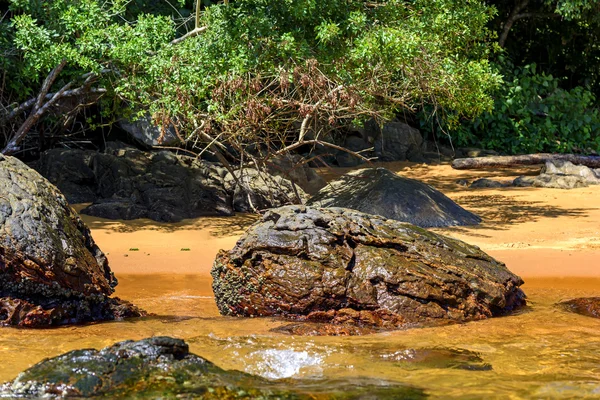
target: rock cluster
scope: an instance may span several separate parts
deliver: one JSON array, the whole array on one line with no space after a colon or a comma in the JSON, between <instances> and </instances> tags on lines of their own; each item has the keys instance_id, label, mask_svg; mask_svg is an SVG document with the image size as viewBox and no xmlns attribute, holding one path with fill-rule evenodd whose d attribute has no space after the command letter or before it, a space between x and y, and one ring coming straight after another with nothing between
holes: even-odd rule
<instances>
[{"instance_id":1,"label":"rock cluster","mask_svg":"<svg viewBox=\"0 0 600 400\"><path fill-rule=\"evenodd\" d=\"M600 184L600 169L594 169L581 165L575 165L569 161L556 160L551 162L546 162L545 166L541 169L540 174L536 176L522 176L515 178L512 182L508 181L497 181L485 178L479 179L473 182L470 186L472 188L497 188L514 186L515 187L538 187L547 188L570 189L583 187Z\"/></svg>"},{"instance_id":2,"label":"rock cluster","mask_svg":"<svg viewBox=\"0 0 600 400\"><path fill-rule=\"evenodd\" d=\"M318 209L302 206L288 206L269 211L247 231L231 251L219 251L211 272L216 302L221 314L240 316L281 316L296 320L342 324L389 329L482 319L504 314L526 303L525 296L519 287L524 282L499 262L475 247L454 239L432 233L412 225L347 209L334 208Z\"/></svg>"},{"instance_id":3,"label":"rock cluster","mask_svg":"<svg viewBox=\"0 0 600 400\"><path fill-rule=\"evenodd\" d=\"M335 207L348 208L367 213L414 224L421 227L438 227L462 225L476 225L482 221L479 217L461 207L442 193L428 185L419 181L399 176L384 168L366 168L351 172L330 183L309 200L306 205L316 207Z\"/></svg>"},{"instance_id":4,"label":"rock cluster","mask_svg":"<svg viewBox=\"0 0 600 400\"><path fill-rule=\"evenodd\" d=\"M71 203L94 202L82 213L110 219L126 219L149 218L157 221L176 222L182 219L203 216L231 215L236 212L244 212L302 202L308 197L301 188L293 186L290 181L280 176L263 173L251 168L235 171L234 176L222 166L190 157L176 155L167 151L157 152L145 152L116 143L110 143L104 153L91 151L64 149L53 149L44 153L36 167L39 172L59 188Z\"/></svg>"},{"instance_id":5,"label":"rock cluster","mask_svg":"<svg viewBox=\"0 0 600 400\"><path fill-rule=\"evenodd\" d=\"M29 327L40 327L138 316L143 313L131 304L109 297L114 291L117 281L110 270L107 259L92 238L89 230L75 212L68 205L63 195L43 177L15 158L0 156L0 325L13 325Z\"/></svg>"}]
</instances>

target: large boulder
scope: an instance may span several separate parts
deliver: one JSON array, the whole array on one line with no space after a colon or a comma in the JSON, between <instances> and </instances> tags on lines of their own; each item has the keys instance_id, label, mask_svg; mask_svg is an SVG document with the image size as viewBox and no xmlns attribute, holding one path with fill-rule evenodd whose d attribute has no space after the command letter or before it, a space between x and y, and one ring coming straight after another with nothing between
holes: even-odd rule
<instances>
[{"instance_id":1,"label":"large boulder","mask_svg":"<svg viewBox=\"0 0 600 400\"><path fill-rule=\"evenodd\" d=\"M519 287L524 282L502 264L475 247L451 238L435 234L409 224L341 208L319 209L302 206L287 206L269 211L245 233L232 250L218 252L212 271L214 293L218 308L223 315L246 316L280 316L296 320L355 325L391 329L432 324L478 320L504 314L524 304L525 295Z\"/></svg>"},{"instance_id":2,"label":"large boulder","mask_svg":"<svg viewBox=\"0 0 600 400\"><path fill-rule=\"evenodd\" d=\"M474 225L480 223L481 219L476 215L464 209L440 192L430 186L419 181L399 176L384 168L367 168L351 172L330 183L308 201L307 205L317 207L335 207L348 208L388 218L411 223L423 227L438 227L462 225Z\"/></svg>"},{"instance_id":3,"label":"large boulder","mask_svg":"<svg viewBox=\"0 0 600 400\"><path fill-rule=\"evenodd\" d=\"M226 190L232 194L233 202L233 209L238 212L253 212L283 205L290 204L301 204L305 203L309 196L299 187L292 184L292 182L285 178L252 168L246 168L234 171L233 175L229 173L226 175L224 180Z\"/></svg>"},{"instance_id":4,"label":"large boulder","mask_svg":"<svg viewBox=\"0 0 600 400\"><path fill-rule=\"evenodd\" d=\"M309 167L302 156L295 154L286 154L273 158L269 163L269 172L274 175L281 176L293 182L301 188L305 193L312 195L316 193L327 184L325 181L320 175L316 173L314 169Z\"/></svg>"},{"instance_id":5,"label":"large boulder","mask_svg":"<svg viewBox=\"0 0 600 400\"><path fill-rule=\"evenodd\" d=\"M176 222L186 218L205 216L220 216L302 202L308 197L301 188L294 188L289 180L250 168L235 172L237 180L223 166L191 157L176 155L168 151L146 152L116 143L109 143L104 153L79 150L54 149L45 152L36 166L39 172L60 188L71 203L92 202L82 213L109 219L128 219L147 218L164 222Z\"/></svg>"},{"instance_id":6,"label":"large boulder","mask_svg":"<svg viewBox=\"0 0 600 400\"><path fill-rule=\"evenodd\" d=\"M110 270L106 257L94 242L88 229L76 213L69 207L65 198L56 188L36 172L15 158L0 156L0 325L11 325L35 327L115 319L141 315L140 311L130 304L109 297L114 291L117 281Z\"/></svg>"},{"instance_id":7,"label":"large boulder","mask_svg":"<svg viewBox=\"0 0 600 400\"><path fill-rule=\"evenodd\" d=\"M298 381L291 383L279 383L237 371L226 371L201 357L189 352L188 346L184 341L168 337L153 337L137 341L124 341L98 351L93 349L77 350L40 362L22 373L14 380L0 387L0 398L45 398L50 397L85 398L94 397L126 399L242 399L279 399L283 400L302 399L356 399L360 398L379 399L399 398L406 399L420 399L426 397L422 390L397 384L381 385L358 385L346 384L341 388L324 383L321 388L302 387Z\"/></svg>"}]
</instances>

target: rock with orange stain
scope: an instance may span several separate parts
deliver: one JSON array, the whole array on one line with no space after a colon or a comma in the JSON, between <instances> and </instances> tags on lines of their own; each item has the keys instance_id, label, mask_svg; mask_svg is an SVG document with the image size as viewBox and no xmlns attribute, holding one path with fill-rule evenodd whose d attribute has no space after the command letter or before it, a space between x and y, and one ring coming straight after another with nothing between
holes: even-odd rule
<instances>
[{"instance_id":1,"label":"rock with orange stain","mask_svg":"<svg viewBox=\"0 0 600 400\"><path fill-rule=\"evenodd\" d=\"M600 318L600 297L591 297L589 298L578 298L565 301L559 303L559 306L569 311L589 317Z\"/></svg>"},{"instance_id":2,"label":"rock with orange stain","mask_svg":"<svg viewBox=\"0 0 600 400\"><path fill-rule=\"evenodd\" d=\"M342 208L317 209L301 206L288 206L271 210L250 228L231 251L222 251L217 255L212 271L214 293L220 312L225 315L248 316L280 316L296 320L385 329L394 329L483 319L504 314L525 304L525 296L519 286L524 282L503 265L476 247L455 239L436 234L410 224Z\"/></svg>"},{"instance_id":3,"label":"rock with orange stain","mask_svg":"<svg viewBox=\"0 0 600 400\"><path fill-rule=\"evenodd\" d=\"M140 315L141 311L133 306L109 298L118 282L110 270L106 257L93 240L89 230L74 210L69 207L64 197L56 188L40 175L15 158L3 156L0 160L0 325L12 325L38 327L120 318L124 316Z\"/></svg>"}]
</instances>

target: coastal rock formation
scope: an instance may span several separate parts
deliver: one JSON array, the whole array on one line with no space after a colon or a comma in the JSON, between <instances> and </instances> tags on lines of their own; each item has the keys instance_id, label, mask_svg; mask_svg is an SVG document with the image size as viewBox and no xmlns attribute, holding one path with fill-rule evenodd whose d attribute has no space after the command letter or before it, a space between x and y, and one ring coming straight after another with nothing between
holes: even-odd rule
<instances>
[{"instance_id":1,"label":"coastal rock formation","mask_svg":"<svg viewBox=\"0 0 600 400\"><path fill-rule=\"evenodd\" d=\"M351 172L330 183L309 200L306 205L316 207L335 207L348 208L375 215L410 223L422 227L439 227L461 225L474 225L480 223L481 219L476 215L464 209L440 192L428 185L419 181L399 176L384 168L366 168Z\"/></svg>"},{"instance_id":2,"label":"coastal rock formation","mask_svg":"<svg viewBox=\"0 0 600 400\"><path fill-rule=\"evenodd\" d=\"M186 218L225 215L302 202L308 197L301 188L294 188L289 180L265 173L259 174L256 169L247 168L242 171L235 171L235 178L222 166L195 158L177 155L166 151L156 152L145 152L117 143L109 143L104 153L80 150L53 149L43 153L37 167L38 171L58 187L71 203L94 202L81 213L109 219L128 219L147 218L163 222L176 222Z\"/></svg>"},{"instance_id":3,"label":"coastal rock formation","mask_svg":"<svg viewBox=\"0 0 600 400\"><path fill-rule=\"evenodd\" d=\"M571 189L585 187L600 184L600 169L595 169L582 165L575 165L569 161L559 160L547 161L545 165L537 176L520 176L511 181L498 181L485 178L479 179L470 184L470 188L488 188L517 187L534 187L564 189Z\"/></svg>"},{"instance_id":4,"label":"coastal rock formation","mask_svg":"<svg viewBox=\"0 0 600 400\"><path fill-rule=\"evenodd\" d=\"M594 169L581 165L575 165L568 161L557 160L553 161L547 161L545 165L542 169L539 176L523 176L516 178L513 182L513 186L523 187L527 187L531 186L536 187L566 189L585 187L592 185L600 184L600 169Z\"/></svg>"},{"instance_id":5,"label":"coastal rock formation","mask_svg":"<svg viewBox=\"0 0 600 400\"><path fill-rule=\"evenodd\" d=\"M93 349L77 350L40 362L22 373L14 380L0 387L0 397L38 398L59 396L64 397L86 398L96 396L117 399L141 398L154 399L160 398L167 399L183 398L190 399L297 399L354 399L367 395L369 399L386 399L390 398L417 399L426 398L422 390L402 385L377 386L373 385L358 386L344 385L343 391L327 384L326 389L302 388L297 382L285 385L237 371L227 371L200 357L189 352L188 346L184 341L168 337L153 337L138 341L124 341L98 351Z\"/></svg>"},{"instance_id":6,"label":"coastal rock formation","mask_svg":"<svg viewBox=\"0 0 600 400\"><path fill-rule=\"evenodd\" d=\"M302 206L287 206L269 211L247 231L232 250L219 252L212 268L213 288L218 308L223 315L244 316L280 316L296 320L392 329L484 319L503 314L525 304L525 295L519 287L523 281L498 262L476 247L451 238L435 234L409 224L341 208L319 209Z\"/></svg>"},{"instance_id":7,"label":"coastal rock formation","mask_svg":"<svg viewBox=\"0 0 600 400\"><path fill-rule=\"evenodd\" d=\"M92 238L89 230L76 213L68 205L63 195L43 177L15 158L0 156L0 325L14 325L28 327L40 327L138 316L142 313L135 307L118 299L109 298L118 282L110 270L107 259Z\"/></svg>"},{"instance_id":8,"label":"coastal rock formation","mask_svg":"<svg viewBox=\"0 0 600 400\"><path fill-rule=\"evenodd\" d=\"M592 297L588 298L578 298L565 301L559 303L559 306L568 311L572 312L589 317L600 318L600 297Z\"/></svg>"}]
</instances>

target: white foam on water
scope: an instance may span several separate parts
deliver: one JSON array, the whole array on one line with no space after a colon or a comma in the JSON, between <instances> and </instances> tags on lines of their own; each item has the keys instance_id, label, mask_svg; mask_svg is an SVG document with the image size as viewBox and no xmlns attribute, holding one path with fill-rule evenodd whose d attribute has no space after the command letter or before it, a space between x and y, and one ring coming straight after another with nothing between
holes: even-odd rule
<instances>
[{"instance_id":1,"label":"white foam on water","mask_svg":"<svg viewBox=\"0 0 600 400\"><path fill-rule=\"evenodd\" d=\"M306 351L268 349L256 351L251 353L246 356L249 364L246 368L246 372L264 377L270 379L276 379L289 378L301 374L304 376L308 375L313 376L322 376L322 369L323 357L316 354L311 354Z\"/></svg>"}]
</instances>

